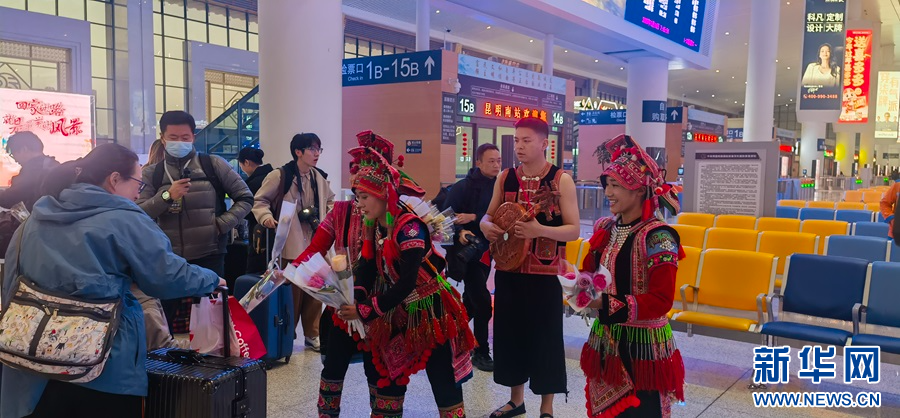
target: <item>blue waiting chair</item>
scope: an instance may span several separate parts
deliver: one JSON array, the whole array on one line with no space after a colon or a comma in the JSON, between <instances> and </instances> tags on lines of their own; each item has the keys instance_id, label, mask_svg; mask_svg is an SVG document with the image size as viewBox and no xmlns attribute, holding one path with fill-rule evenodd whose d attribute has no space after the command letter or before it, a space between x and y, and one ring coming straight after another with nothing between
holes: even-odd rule
<instances>
[{"instance_id":1,"label":"blue waiting chair","mask_svg":"<svg viewBox=\"0 0 900 418\"><path fill-rule=\"evenodd\" d=\"M852 234L858 236L866 236L884 238L888 238L889 227L887 223L881 222L857 222L853 224L853 229Z\"/></svg>"},{"instance_id":2,"label":"blue waiting chair","mask_svg":"<svg viewBox=\"0 0 900 418\"><path fill-rule=\"evenodd\" d=\"M843 346L852 335L850 331L837 328L781 320L773 307L773 299L781 299L780 310L820 318L852 321L852 312L855 305L862 302L865 285L869 274L869 264L864 260L854 258L805 254L794 254L787 258L783 282L782 293L767 297L768 311L773 314L774 320L763 325L760 332L776 340L780 337L832 345Z\"/></svg>"},{"instance_id":3,"label":"blue waiting chair","mask_svg":"<svg viewBox=\"0 0 900 418\"><path fill-rule=\"evenodd\" d=\"M892 239L888 242L891 242L891 245L889 246L891 250L889 256L889 261L891 262L895 262L900 263L900 246L898 246Z\"/></svg>"},{"instance_id":4,"label":"blue waiting chair","mask_svg":"<svg viewBox=\"0 0 900 418\"><path fill-rule=\"evenodd\" d=\"M837 210L835 213L835 220L845 221L850 223L861 222L871 222L873 219L873 212L864 210Z\"/></svg>"},{"instance_id":5,"label":"blue waiting chair","mask_svg":"<svg viewBox=\"0 0 900 418\"><path fill-rule=\"evenodd\" d=\"M787 206L776 206L776 218L783 218L798 219L800 210L800 208Z\"/></svg>"},{"instance_id":6,"label":"blue waiting chair","mask_svg":"<svg viewBox=\"0 0 900 418\"><path fill-rule=\"evenodd\" d=\"M871 275L868 287L862 304L857 304L853 310L853 321L854 335L851 341L851 345L868 346L880 346L882 351L896 354L900 354L900 338L874 334L859 334L860 325L872 324L900 328L900 305L896 301L897 295L900 295L900 263L880 262L873 262L871 268Z\"/></svg>"},{"instance_id":7,"label":"blue waiting chair","mask_svg":"<svg viewBox=\"0 0 900 418\"><path fill-rule=\"evenodd\" d=\"M801 221L806 220L835 220L835 210L831 209L817 208L802 208L799 212L799 218Z\"/></svg>"},{"instance_id":8,"label":"blue waiting chair","mask_svg":"<svg viewBox=\"0 0 900 418\"><path fill-rule=\"evenodd\" d=\"M825 255L839 256L857 258L865 260L869 262L882 261L888 261L891 242L884 238L862 236L844 235L842 236L834 235L826 238L825 249Z\"/></svg>"}]
</instances>

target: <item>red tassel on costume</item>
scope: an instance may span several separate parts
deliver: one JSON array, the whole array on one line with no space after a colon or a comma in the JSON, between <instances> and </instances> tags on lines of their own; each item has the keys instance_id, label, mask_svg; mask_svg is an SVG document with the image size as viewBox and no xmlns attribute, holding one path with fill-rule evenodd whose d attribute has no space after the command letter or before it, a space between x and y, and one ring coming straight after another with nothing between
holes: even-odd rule
<instances>
[{"instance_id":1,"label":"red tassel on costume","mask_svg":"<svg viewBox=\"0 0 900 418\"><path fill-rule=\"evenodd\" d=\"M391 239L386 239L384 242L384 246L383 253L385 260L389 263L393 263L400 258L400 250L398 245L395 240Z\"/></svg>"},{"instance_id":2,"label":"red tassel on costume","mask_svg":"<svg viewBox=\"0 0 900 418\"><path fill-rule=\"evenodd\" d=\"M591 251L598 251L609 237L609 231L601 228L595 231L591 238L589 239L589 243Z\"/></svg>"},{"instance_id":3,"label":"red tassel on costume","mask_svg":"<svg viewBox=\"0 0 900 418\"><path fill-rule=\"evenodd\" d=\"M489 251L485 251L480 260L480 262L488 266L492 265L491 264L490 253Z\"/></svg>"},{"instance_id":4,"label":"red tassel on costume","mask_svg":"<svg viewBox=\"0 0 900 418\"><path fill-rule=\"evenodd\" d=\"M362 246L361 253L362 257L368 260L372 260L374 257L374 248L372 240L365 240Z\"/></svg>"},{"instance_id":5,"label":"red tassel on costume","mask_svg":"<svg viewBox=\"0 0 900 418\"><path fill-rule=\"evenodd\" d=\"M679 245L678 259L679 261L684 259L686 256L686 254L682 245Z\"/></svg>"},{"instance_id":6,"label":"red tassel on costume","mask_svg":"<svg viewBox=\"0 0 900 418\"><path fill-rule=\"evenodd\" d=\"M645 221L652 218L653 216L653 211L650 199L648 199L643 201L642 208L642 220Z\"/></svg>"}]
</instances>

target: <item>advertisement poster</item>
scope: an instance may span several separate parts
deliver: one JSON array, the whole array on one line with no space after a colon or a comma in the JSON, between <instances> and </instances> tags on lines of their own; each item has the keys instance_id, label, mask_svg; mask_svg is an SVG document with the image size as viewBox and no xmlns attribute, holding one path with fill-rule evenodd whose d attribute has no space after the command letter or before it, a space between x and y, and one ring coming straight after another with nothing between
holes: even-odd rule
<instances>
[{"instance_id":1,"label":"advertisement poster","mask_svg":"<svg viewBox=\"0 0 900 418\"><path fill-rule=\"evenodd\" d=\"M838 110L841 105L841 91L843 84L844 47L845 39L845 15L846 5L843 0L807 0L804 18L804 37L802 55L800 96L798 110Z\"/></svg>"},{"instance_id":2,"label":"advertisement poster","mask_svg":"<svg viewBox=\"0 0 900 418\"><path fill-rule=\"evenodd\" d=\"M898 120L900 104L900 71L882 71L878 73L878 86L876 98L876 109L875 138L897 139L900 126Z\"/></svg>"},{"instance_id":3,"label":"advertisement poster","mask_svg":"<svg viewBox=\"0 0 900 418\"><path fill-rule=\"evenodd\" d=\"M706 0L677 1L661 0L627 0L625 8L625 20L654 33L691 50L700 51L705 12Z\"/></svg>"},{"instance_id":4,"label":"advertisement poster","mask_svg":"<svg viewBox=\"0 0 900 418\"><path fill-rule=\"evenodd\" d=\"M872 48L871 44L873 39L871 30L848 30L845 43L845 50L842 101L841 113L839 119L839 123L867 123L869 110L869 84Z\"/></svg>"},{"instance_id":5,"label":"advertisement poster","mask_svg":"<svg viewBox=\"0 0 900 418\"><path fill-rule=\"evenodd\" d=\"M12 176L19 172L20 167L6 150L7 142L10 136L18 132L31 131L39 137L44 145L44 153L55 158L61 163L85 156L93 147L91 96L42 91L7 89L0 89L0 146L0 187L8 187Z\"/></svg>"}]
</instances>

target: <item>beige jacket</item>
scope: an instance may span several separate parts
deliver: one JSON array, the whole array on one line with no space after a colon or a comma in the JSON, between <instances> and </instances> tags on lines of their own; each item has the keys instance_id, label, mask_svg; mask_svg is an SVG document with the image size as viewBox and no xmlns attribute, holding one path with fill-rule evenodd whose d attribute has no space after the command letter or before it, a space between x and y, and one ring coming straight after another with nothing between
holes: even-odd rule
<instances>
[{"instance_id":1,"label":"beige jacket","mask_svg":"<svg viewBox=\"0 0 900 418\"><path fill-rule=\"evenodd\" d=\"M308 176L303 176L304 188L306 192L302 194L303 202L296 202L301 196L296 178L283 199L297 203L297 210L313 205L313 194L307 180L312 176L317 183L319 202L315 202L318 209L320 222L324 220L325 216L333 207L335 194L331 190L329 181L317 170L313 169ZM254 197L254 204L252 212L259 224L263 224L266 220L274 217L271 209L273 205L281 205L281 202L274 202L282 185L282 169L277 169L269 173L263 181L262 185ZM299 256L308 246L314 232L307 223L299 221L295 213L292 220L290 230L281 257L292 260Z\"/></svg>"}]
</instances>

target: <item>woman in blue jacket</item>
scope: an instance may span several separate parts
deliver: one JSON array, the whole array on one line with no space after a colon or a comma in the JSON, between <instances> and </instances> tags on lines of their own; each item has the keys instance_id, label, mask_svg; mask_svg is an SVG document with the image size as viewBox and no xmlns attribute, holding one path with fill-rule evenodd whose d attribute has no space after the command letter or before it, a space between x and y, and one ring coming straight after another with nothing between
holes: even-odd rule
<instances>
[{"instance_id":1,"label":"woman in blue jacket","mask_svg":"<svg viewBox=\"0 0 900 418\"><path fill-rule=\"evenodd\" d=\"M143 187L137 155L121 145L108 144L97 147L84 158L64 164L50 172L44 183L45 196L36 202L30 219L16 233L7 252L3 292L4 309L15 286L17 268L40 287L88 299L124 298L122 317L104 371L93 381L79 385L51 380L4 366L0 391L0 414L1 418L38 417L141 417L142 399L147 393L145 326L141 306L128 289L133 281L148 295L163 299L208 295L222 281L212 271L192 265L173 253L168 238L134 201ZM17 254L22 265L16 266Z\"/></svg>"}]
</instances>

